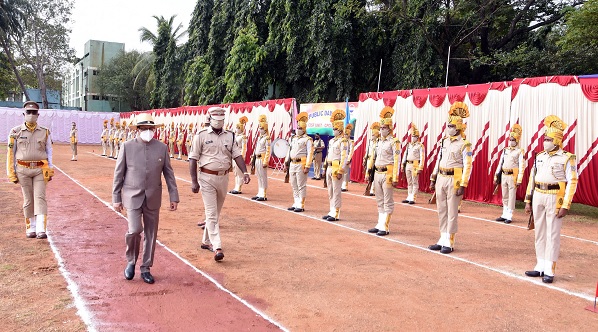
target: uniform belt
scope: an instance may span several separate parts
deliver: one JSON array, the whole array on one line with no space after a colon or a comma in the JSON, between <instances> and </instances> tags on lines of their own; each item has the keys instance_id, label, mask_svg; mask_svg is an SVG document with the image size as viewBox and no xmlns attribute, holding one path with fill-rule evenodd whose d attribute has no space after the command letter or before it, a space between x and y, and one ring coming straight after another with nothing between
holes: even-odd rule
<instances>
[{"instance_id":1,"label":"uniform belt","mask_svg":"<svg viewBox=\"0 0 598 332\"><path fill-rule=\"evenodd\" d=\"M296 163L300 163L302 160L302 158L292 158L291 161Z\"/></svg>"},{"instance_id":2,"label":"uniform belt","mask_svg":"<svg viewBox=\"0 0 598 332\"><path fill-rule=\"evenodd\" d=\"M332 162L327 162L328 167L329 166L332 166Z\"/></svg>"},{"instance_id":3,"label":"uniform belt","mask_svg":"<svg viewBox=\"0 0 598 332\"><path fill-rule=\"evenodd\" d=\"M413 160L411 161L407 160L407 163L412 164L413 164L414 161Z\"/></svg>"},{"instance_id":4,"label":"uniform belt","mask_svg":"<svg viewBox=\"0 0 598 332\"><path fill-rule=\"evenodd\" d=\"M451 176L454 175L454 169L448 169L440 168L439 170L440 174L445 175Z\"/></svg>"},{"instance_id":5,"label":"uniform belt","mask_svg":"<svg viewBox=\"0 0 598 332\"><path fill-rule=\"evenodd\" d=\"M535 186L535 188L542 190L556 190L560 189L560 186L557 184L550 184L540 183L536 183Z\"/></svg>"},{"instance_id":6,"label":"uniform belt","mask_svg":"<svg viewBox=\"0 0 598 332\"><path fill-rule=\"evenodd\" d=\"M202 167L201 166L200 171L203 173L205 173L213 175L217 175L221 176L222 175L226 175L229 171L230 170L219 171L215 171Z\"/></svg>"},{"instance_id":7,"label":"uniform belt","mask_svg":"<svg viewBox=\"0 0 598 332\"><path fill-rule=\"evenodd\" d=\"M45 164L41 161L31 161L17 160L17 163L20 165L30 168L38 168L44 165Z\"/></svg>"},{"instance_id":8,"label":"uniform belt","mask_svg":"<svg viewBox=\"0 0 598 332\"><path fill-rule=\"evenodd\" d=\"M513 170L511 169L502 169L502 174L507 175L511 175L513 174Z\"/></svg>"},{"instance_id":9,"label":"uniform belt","mask_svg":"<svg viewBox=\"0 0 598 332\"><path fill-rule=\"evenodd\" d=\"M258 158L261 158L262 156L260 153L259 155L255 155L257 159Z\"/></svg>"},{"instance_id":10,"label":"uniform belt","mask_svg":"<svg viewBox=\"0 0 598 332\"><path fill-rule=\"evenodd\" d=\"M378 172L385 172L387 171L387 167L385 166L380 167L376 166L375 169Z\"/></svg>"}]
</instances>

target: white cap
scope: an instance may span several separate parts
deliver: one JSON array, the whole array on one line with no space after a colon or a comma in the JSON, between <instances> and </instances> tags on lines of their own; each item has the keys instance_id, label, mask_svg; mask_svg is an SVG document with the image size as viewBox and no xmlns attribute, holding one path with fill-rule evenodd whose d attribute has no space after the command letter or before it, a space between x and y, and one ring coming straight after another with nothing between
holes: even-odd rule
<instances>
[{"instance_id":1,"label":"white cap","mask_svg":"<svg viewBox=\"0 0 598 332\"><path fill-rule=\"evenodd\" d=\"M208 110L209 115L210 113L210 118L216 120L223 120L225 119L226 111L224 108L218 107L210 107Z\"/></svg>"}]
</instances>

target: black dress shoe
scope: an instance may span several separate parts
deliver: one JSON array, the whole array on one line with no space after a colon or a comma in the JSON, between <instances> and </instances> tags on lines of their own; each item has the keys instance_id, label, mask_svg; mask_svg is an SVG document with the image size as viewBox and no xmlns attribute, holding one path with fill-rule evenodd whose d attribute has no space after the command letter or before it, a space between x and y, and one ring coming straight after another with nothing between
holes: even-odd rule
<instances>
[{"instance_id":1,"label":"black dress shoe","mask_svg":"<svg viewBox=\"0 0 598 332\"><path fill-rule=\"evenodd\" d=\"M544 276L543 277L542 282L545 283L553 283L554 276L550 276L546 275Z\"/></svg>"},{"instance_id":2,"label":"black dress shoe","mask_svg":"<svg viewBox=\"0 0 598 332\"><path fill-rule=\"evenodd\" d=\"M405 200L400 201L403 203L409 203L409 200L405 199Z\"/></svg>"},{"instance_id":3,"label":"black dress shoe","mask_svg":"<svg viewBox=\"0 0 598 332\"><path fill-rule=\"evenodd\" d=\"M258 201L267 201L267 198L263 197L259 197L255 200Z\"/></svg>"},{"instance_id":4,"label":"black dress shoe","mask_svg":"<svg viewBox=\"0 0 598 332\"><path fill-rule=\"evenodd\" d=\"M47 237L46 233L44 232L39 232L41 233L37 233L36 238L39 239L46 239Z\"/></svg>"},{"instance_id":5,"label":"black dress shoe","mask_svg":"<svg viewBox=\"0 0 598 332\"><path fill-rule=\"evenodd\" d=\"M219 249L218 248L214 257L215 261L221 261L224 257L224 256L223 252Z\"/></svg>"},{"instance_id":6,"label":"black dress shoe","mask_svg":"<svg viewBox=\"0 0 598 332\"><path fill-rule=\"evenodd\" d=\"M124 275L126 280L131 280L134 278L135 272L135 265L133 265L127 264L127 266L124 271Z\"/></svg>"},{"instance_id":7,"label":"black dress shoe","mask_svg":"<svg viewBox=\"0 0 598 332\"><path fill-rule=\"evenodd\" d=\"M438 244L436 244L428 246L428 249L438 251L442 249L442 246Z\"/></svg>"},{"instance_id":8,"label":"black dress shoe","mask_svg":"<svg viewBox=\"0 0 598 332\"><path fill-rule=\"evenodd\" d=\"M292 211L296 210L295 209L294 207L290 207L288 208L287 209L287 210Z\"/></svg>"},{"instance_id":9,"label":"black dress shoe","mask_svg":"<svg viewBox=\"0 0 598 332\"><path fill-rule=\"evenodd\" d=\"M508 219L504 221L505 224L509 224L513 221Z\"/></svg>"},{"instance_id":10,"label":"black dress shoe","mask_svg":"<svg viewBox=\"0 0 598 332\"><path fill-rule=\"evenodd\" d=\"M152 284L155 282L153 277L150 272L143 272L142 274L141 272L141 277L145 283Z\"/></svg>"},{"instance_id":11,"label":"black dress shoe","mask_svg":"<svg viewBox=\"0 0 598 332\"><path fill-rule=\"evenodd\" d=\"M342 192L346 192L349 190L347 189L341 189Z\"/></svg>"},{"instance_id":12,"label":"black dress shoe","mask_svg":"<svg viewBox=\"0 0 598 332\"><path fill-rule=\"evenodd\" d=\"M313 180L317 180L317 178L315 177L310 178Z\"/></svg>"},{"instance_id":13,"label":"black dress shoe","mask_svg":"<svg viewBox=\"0 0 598 332\"><path fill-rule=\"evenodd\" d=\"M295 207L294 212L304 212L304 209L302 208L296 208Z\"/></svg>"},{"instance_id":14,"label":"black dress shoe","mask_svg":"<svg viewBox=\"0 0 598 332\"><path fill-rule=\"evenodd\" d=\"M336 218L331 216L328 216L327 221L333 222L334 221L338 221L340 220Z\"/></svg>"},{"instance_id":15,"label":"black dress shoe","mask_svg":"<svg viewBox=\"0 0 598 332\"><path fill-rule=\"evenodd\" d=\"M409 201L410 206L411 205L415 204L415 202L413 201Z\"/></svg>"},{"instance_id":16,"label":"black dress shoe","mask_svg":"<svg viewBox=\"0 0 598 332\"><path fill-rule=\"evenodd\" d=\"M452 252L453 252L453 248L445 246L442 246L441 250L440 248L440 253L444 254L448 254Z\"/></svg>"},{"instance_id":17,"label":"black dress shoe","mask_svg":"<svg viewBox=\"0 0 598 332\"><path fill-rule=\"evenodd\" d=\"M255 200L256 200L260 197L257 196L255 196L250 199Z\"/></svg>"},{"instance_id":18,"label":"black dress shoe","mask_svg":"<svg viewBox=\"0 0 598 332\"><path fill-rule=\"evenodd\" d=\"M29 238L36 238L36 233L34 232L29 232L31 233L26 233L26 237Z\"/></svg>"},{"instance_id":19,"label":"black dress shoe","mask_svg":"<svg viewBox=\"0 0 598 332\"><path fill-rule=\"evenodd\" d=\"M543 277L545 273L533 270L531 271L526 271L525 274L526 276L531 277Z\"/></svg>"},{"instance_id":20,"label":"black dress shoe","mask_svg":"<svg viewBox=\"0 0 598 332\"><path fill-rule=\"evenodd\" d=\"M379 231L378 231L376 235L380 236L384 236L389 234L389 232L381 230Z\"/></svg>"},{"instance_id":21,"label":"black dress shoe","mask_svg":"<svg viewBox=\"0 0 598 332\"><path fill-rule=\"evenodd\" d=\"M380 231L376 228L371 228L373 229L369 229L368 232L371 233L377 233Z\"/></svg>"},{"instance_id":22,"label":"black dress shoe","mask_svg":"<svg viewBox=\"0 0 598 332\"><path fill-rule=\"evenodd\" d=\"M375 196L375 194L373 193L369 193L369 196Z\"/></svg>"},{"instance_id":23,"label":"black dress shoe","mask_svg":"<svg viewBox=\"0 0 598 332\"><path fill-rule=\"evenodd\" d=\"M507 219L500 217L495 219L497 221L504 221Z\"/></svg>"},{"instance_id":24,"label":"black dress shoe","mask_svg":"<svg viewBox=\"0 0 598 332\"><path fill-rule=\"evenodd\" d=\"M232 191L229 191L229 193L234 194L241 194L242 192L234 190L230 190Z\"/></svg>"},{"instance_id":25,"label":"black dress shoe","mask_svg":"<svg viewBox=\"0 0 598 332\"><path fill-rule=\"evenodd\" d=\"M329 216L328 215L324 215L322 218L322 219L327 220Z\"/></svg>"}]
</instances>

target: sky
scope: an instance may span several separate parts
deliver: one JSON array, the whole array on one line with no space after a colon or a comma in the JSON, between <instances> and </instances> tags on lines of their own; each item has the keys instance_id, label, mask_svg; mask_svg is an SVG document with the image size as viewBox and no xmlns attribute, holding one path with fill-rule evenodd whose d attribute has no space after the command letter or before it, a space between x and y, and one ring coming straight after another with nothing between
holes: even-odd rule
<instances>
[{"instance_id":1,"label":"sky","mask_svg":"<svg viewBox=\"0 0 598 332\"><path fill-rule=\"evenodd\" d=\"M182 22L182 31L187 29L196 1L192 0L75 0L71 18L73 22L69 25L72 31L70 37L70 45L75 51L77 57L83 57L85 43L89 40L97 40L124 43L126 52L134 50L143 51L150 51L151 47L147 42L141 43L138 29L144 26L155 34L157 30L157 22L152 16L162 16L168 19L175 14L175 26ZM187 41L186 34L180 41Z\"/></svg>"}]
</instances>

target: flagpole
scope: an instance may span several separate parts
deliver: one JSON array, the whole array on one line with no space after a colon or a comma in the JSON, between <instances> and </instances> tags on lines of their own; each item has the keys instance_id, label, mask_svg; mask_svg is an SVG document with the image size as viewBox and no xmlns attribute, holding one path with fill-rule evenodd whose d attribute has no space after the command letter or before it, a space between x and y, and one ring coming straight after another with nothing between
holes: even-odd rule
<instances>
[{"instance_id":1,"label":"flagpole","mask_svg":"<svg viewBox=\"0 0 598 332\"><path fill-rule=\"evenodd\" d=\"M450 44L448 48L447 63L446 70L445 83L445 87L449 86L448 85L448 76L450 61Z\"/></svg>"},{"instance_id":2,"label":"flagpole","mask_svg":"<svg viewBox=\"0 0 598 332\"><path fill-rule=\"evenodd\" d=\"M381 71L382 67L382 57L380 60L379 76L378 81L377 92L379 92L380 84Z\"/></svg>"}]
</instances>

